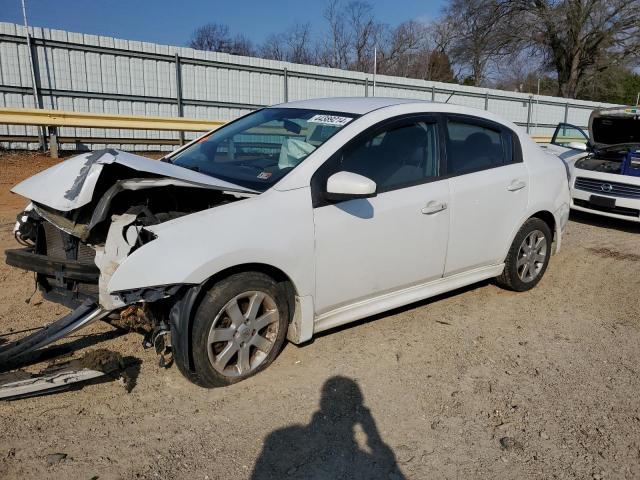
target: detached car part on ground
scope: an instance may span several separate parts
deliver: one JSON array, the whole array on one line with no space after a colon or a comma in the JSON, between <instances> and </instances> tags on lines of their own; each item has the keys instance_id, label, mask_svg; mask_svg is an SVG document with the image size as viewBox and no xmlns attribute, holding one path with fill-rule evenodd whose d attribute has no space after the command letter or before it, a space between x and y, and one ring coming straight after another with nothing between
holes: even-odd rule
<instances>
[{"instance_id":1,"label":"detached car part on ground","mask_svg":"<svg viewBox=\"0 0 640 480\"><path fill-rule=\"evenodd\" d=\"M560 156L567 164L571 179L571 208L578 210L628 221L640 222L640 107L619 107L592 111L589 122L589 136L578 127L567 124L560 124L556 129L549 149Z\"/></svg>"},{"instance_id":2,"label":"detached car part on ground","mask_svg":"<svg viewBox=\"0 0 640 480\"><path fill-rule=\"evenodd\" d=\"M25 248L6 251L8 264L36 272L38 286L47 299L78 309L53 329L60 334L96 318L114 318L141 327L158 350L170 349L180 370L193 381L209 388L239 381L266 367L278 354L286 338L295 343L308 341L318 332L495 276L499 284L517 291L529 290L541 280L553 252L559 249L569 210L569 191L563 163L544 151L516 126L490 113L463 107L408 100L373 98L336 98L294 102L254 112L200 138L158 162L114 149L84 154L67 160L17 185L13 191L32 200L16 224L16 238ZM13 353L26 350L13 344Z\"/></svg>"}]
</instances>

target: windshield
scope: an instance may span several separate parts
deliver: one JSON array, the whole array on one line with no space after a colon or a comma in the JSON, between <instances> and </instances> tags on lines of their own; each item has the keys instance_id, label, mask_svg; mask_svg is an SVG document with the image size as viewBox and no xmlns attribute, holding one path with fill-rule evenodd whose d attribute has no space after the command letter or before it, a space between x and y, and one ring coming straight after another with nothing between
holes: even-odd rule
<instances>
[{"instance_id":1,"label":"windshield","mask_svg":"<svg viewBox=\"0 0 640 480\"><path fill-rule=\"evenodd\" d=\"M264 191L276 183L321 145L351 121L356 115L305 109L268 108L250 114L216 130L182 151L169 158L171 163L222 179L241 186L259 191Z\"/></svg>"}]
</instances>

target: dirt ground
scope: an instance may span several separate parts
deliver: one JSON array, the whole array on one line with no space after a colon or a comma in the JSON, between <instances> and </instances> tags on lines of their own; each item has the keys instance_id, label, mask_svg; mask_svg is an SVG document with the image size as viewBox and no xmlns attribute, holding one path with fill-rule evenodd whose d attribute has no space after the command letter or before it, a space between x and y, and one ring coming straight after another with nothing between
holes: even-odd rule
<instances>
[{"instance_id":1,"label":"dirt ground","mask_svg":"<svg viewBox=\"0 0 640 480\"><path fill-rule=\"evenodd\" d=\"M128 479L133 478L195 479L262 478L588 478L640 478L640 226L573 213L560 254L553 257L544 279L534 291L517 294L486 283L372 318L322 335L302 347L289 344L268 370L242 383L223 389L205 390L188 383L175 368L161 369L154 352L142 349L139 334L119 334L106 324L95 325L68 340L79 349L76 354L104 347L141 360L137 378L130 394L116 381L97 383L54 395L0 403L0 478ZM0 264L0 334L41 326L67 312L64 308L41 301L37 294L25 304L33 289L33 275ZM24 200L7 192L13 184L55 162L39 155L0 154L0 250L16 245L10 231ZM0 343L15 337L1 336ZM275 467L287 473L275 474Z\"/></svg>"}]
</instances>

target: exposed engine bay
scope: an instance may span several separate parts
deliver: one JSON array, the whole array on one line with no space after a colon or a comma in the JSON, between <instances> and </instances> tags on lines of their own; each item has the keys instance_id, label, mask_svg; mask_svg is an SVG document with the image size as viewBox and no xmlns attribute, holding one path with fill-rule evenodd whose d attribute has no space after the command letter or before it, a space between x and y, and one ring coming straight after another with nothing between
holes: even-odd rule
<instances>
[{"instance_id":1,"label":"exposed engine bay","mask_svg":"<svg viewBox=\"0 0 640 480\"><path fill-rule=\"evenodd\" d=\"M86 301L94 302L106 311L113 311L136 301L136 297L115 296L107 293L108 282L120 263L139 248L155 238L145 227L158 224L193 213L240 200L254 194L250 191L183 168L116 150L105 150L79 156L55 167L77 163L75 175L70 175L69 168L64 173L67 184L56 185L50 171L44 182L37 182L38 175L15 187L15 191L33 200L19 216L14 231L16 239L24 248L6 250L6 260L9 265L35 272L36 284L46 299L75 309ZM47 197L64 198L64 204L49 202ZM172 292L163 292L156 297L160 298Z\"/></svg>"},{"instance_id":2,"label":"exposed engine bay","mask_svg":"<svg viewBox=\"0 0 640 480\"><path fill-rule=\"evenodd\" d=\"M581 169L604 173L634 176L640 177L640 112L637 107L629 107L621 108L616 107L612 108L597 110L592 113L589 120L589 138L591 154L575 162L575 167Z\"/></svg>"},{"instance_id":3,"label":"exposed engine bay","mask_svg":"<svg viewBox=\"0 0 640 480\"><path fill-rule=\"evenodd\" d=\"M616 145L598 149L586 157L576 161L575 166L581 169L605 173L636 176L640 176L640 144L624 144L622 145Z\"/></svg>"}]
</instances>

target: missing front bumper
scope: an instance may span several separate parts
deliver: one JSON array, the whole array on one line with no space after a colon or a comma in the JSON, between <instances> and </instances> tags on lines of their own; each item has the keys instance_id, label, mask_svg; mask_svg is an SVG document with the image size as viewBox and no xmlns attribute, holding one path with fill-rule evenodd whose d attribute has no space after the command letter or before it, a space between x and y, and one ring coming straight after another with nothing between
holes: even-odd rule
<instances>
[{"instance_id":1,"label":"missing front bumper","mask_svg":"<svg viewBox=\"0 0 640 480\"><path fill-rule=\"evenodd\" d=\"M11 266L36 273L37 284L44 298L72 309L77 308L84 300L98 301L98 284L100 272L95 265L75 260L67 260L36 253L31 247L19 249L11 249L6 251L6 263Z\"/></svg>"},{"instance_id":2,"label":"missing front bumper","mask_svg":"<svg viewBox=\"0 0 640 480\"><path fill-rule=\"evenodd\" d=\"M95 265L91 265L74 260L70 260L56 259L48 256L35 253L32 248L23 248L21 249L12 249L6 250L6 263L11 266L57 278L77 281L85 283L97 284L99 279L100 271Z\"/></svg>"}]
</instances>

